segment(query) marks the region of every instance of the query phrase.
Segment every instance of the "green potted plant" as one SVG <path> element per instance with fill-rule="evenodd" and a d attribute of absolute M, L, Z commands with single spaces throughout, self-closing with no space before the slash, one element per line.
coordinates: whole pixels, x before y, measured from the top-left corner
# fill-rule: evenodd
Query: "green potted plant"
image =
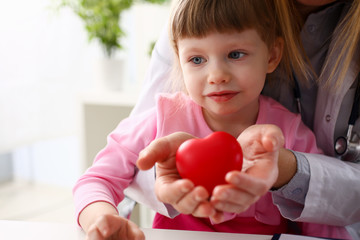
<path fill-rule="evenodd" d="M 84 21 L 86 30 L 90 40 L 97 39 L 105 51 L 106 55 L 110 58 L 118 49 L 122 49 L 121 38 L 125 36 L 125 34 L 120 25 L 121 15 L 123 11 L 128 9 L 136 3 L 139 2 L 146 2 L 156 4 L 160 4 L 171 1 L 169 0 L 62 0 L 61 5 L 63 7 L 69 7 Z"/>
<path fill-rule="evenodd" d="M 94 67 L 95 88 L 99 91 L 117 91 L 122 90 L 123 86 L 124 70 L 124 60 L 115 58 L 114 56 L 117 51 L 123 48 L 121 40 L 126 34 L 121 27 L 120 21 L 122 13 L 137 3 L 161 4 L 172 0 L 60 0 L 60 8 L 66 7 L 70 7 L 74 12 L 78 16 L 83 20 L 90 41 L 93 40 L 97 40 L 104 51 L 104 58 L 98 60 Z"/>

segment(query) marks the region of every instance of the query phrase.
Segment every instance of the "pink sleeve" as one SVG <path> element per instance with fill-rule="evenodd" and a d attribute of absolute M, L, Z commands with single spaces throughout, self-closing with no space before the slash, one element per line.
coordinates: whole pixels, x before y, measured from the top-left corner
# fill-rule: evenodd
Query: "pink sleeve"
<path fill-rule="evenodd" d="M 93 164 L 77 182 L 73 189 L 75 208 L 77 219 L 82 210 L 88 205 L 95 202 L 102 201 L 112 204 L 115 208 L 124 197 L 123 191 L 131 182 L 137 170 L 135 165 L 138 157 L 138 153 L 155 138 L 156 130 L 156 117 L 155 110 L 153 109 L 142 114 L 123 120 L 112 133 L 109 134 L 106 147 L 98 153 Z"/>

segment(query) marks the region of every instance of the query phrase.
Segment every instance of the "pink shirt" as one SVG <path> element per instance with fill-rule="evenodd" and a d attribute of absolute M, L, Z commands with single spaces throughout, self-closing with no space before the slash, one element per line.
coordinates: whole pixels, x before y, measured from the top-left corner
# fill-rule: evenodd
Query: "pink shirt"
<path fill-rule="evenodd" d="M 179 131 L 187 132 L 195 136 L 202 138 L 213 132 L 208 126 L 203 117 L 201 107 L 194 103 L 189 97 L 182 93 L 171 94 L 165 94 L 158 96 L 156 107 L 136 116 L 123 120 L 118 126 L 108 137 L 108 144 L 96 157 L 94 163 L 78 181 L 73 191 L 77 216 L 88 205 L 97 201 L 105 201 L 116 207 L 124 197 L 124 191 L 132 182 L 138 171 L 135 165 L 139 152 L 155 139 Z M 268 193 L 242 214 L 228 214 L 226 221 L 220 224 L 212 224 L 208 220 L 181 214 L 173 220 L 158 214 L 154 221 L 154 228 L 166 228 L 191 230 L 217 231 L 247 233 L 270 234 L 292 231 L 287 228 L 287 221 L 281 215 L 279 211 L 272 201 L 271 193 Z M 285 148 L 300 152 L 321 153 L 317 148 L 314 135 L 301 121 L 300 116 L 292 113 L 275 101 L 265 96 L 260 96 L 260 105 L 257 124 L 274 124 L 281 128 L 285 137 Z M 302 229 L 302 234 L 315 236 L 344 238 L 345 230 L 341 227 L 333 227 L 316 224 L 298 224 Z M 142 198 L 148 198 L 145 194 Z"/>

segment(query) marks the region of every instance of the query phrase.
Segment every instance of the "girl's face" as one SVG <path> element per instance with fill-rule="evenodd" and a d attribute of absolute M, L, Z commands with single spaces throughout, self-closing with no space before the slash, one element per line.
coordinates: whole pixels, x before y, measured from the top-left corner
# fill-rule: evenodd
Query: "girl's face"
<path fill-rule="evenodd" d="M 241 117 L 248 116 L 257 116 L 258 108 L 258 99 L 264 85 L 266 74 L 272 72 L 277 66 L 281 58 L 282 50 L 282 40 L 270 51 L 265 43 L 258 34 L 256 30 L 249 29 L 241 32 L 227 33 L 212 33 L 203 38 L 185 38 L 178 41 L 179 57 L 180 64 L 183 74 L 184 82 L 189 95 L 196 103 L 202 106 L 205 116 L 220 116 L 228 115 Z"/>

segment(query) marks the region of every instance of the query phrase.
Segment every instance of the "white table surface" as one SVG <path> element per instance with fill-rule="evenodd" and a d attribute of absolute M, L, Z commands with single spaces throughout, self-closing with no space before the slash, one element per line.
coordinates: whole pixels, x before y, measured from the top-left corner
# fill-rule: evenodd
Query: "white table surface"
<path fill-rule="evenodd" d="M 75 224 L 50 223 L 38 222 L 10 221 L 4 220 L 0 220 L 0 239 L 9 240 L 21 240 L 25 239 L 48 240 L 84 240 L 84 234 L 80 228 Z M 145 228 L 147 229 L 142 229 L 145 234 L 147 240 L 224 240 L 271 240 L 271 236 L 263 235 L 231 234 L 229 233 L 215 233 L 203 232 L 187 231 L 167 230 L 151 229 Z"/>

